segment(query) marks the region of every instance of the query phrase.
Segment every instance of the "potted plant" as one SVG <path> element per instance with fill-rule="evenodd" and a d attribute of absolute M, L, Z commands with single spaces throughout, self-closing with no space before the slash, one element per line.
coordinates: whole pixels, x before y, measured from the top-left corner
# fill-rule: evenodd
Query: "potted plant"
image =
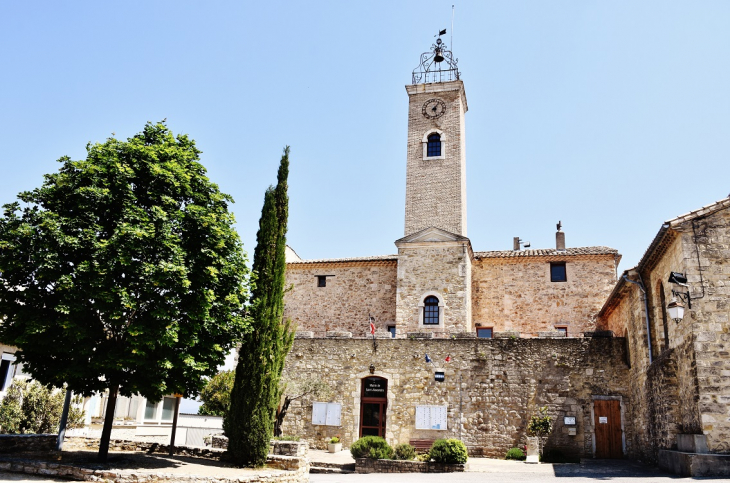
<path fill-rule="evenodd" d="M 334 453 L 338 452 L 342 450 L 342 444 L 339 437 L 337 436 L 336 436 L 331 438 L 328 444 L 328 449 L 329 453 Z"/>

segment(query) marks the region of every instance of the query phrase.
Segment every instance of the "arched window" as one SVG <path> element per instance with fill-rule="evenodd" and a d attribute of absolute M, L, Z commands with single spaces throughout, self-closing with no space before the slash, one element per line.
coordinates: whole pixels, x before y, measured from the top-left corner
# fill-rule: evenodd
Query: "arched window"
<path fill-rule="evenodd" d="M 439 325 L 439 301 L 437 297 L 433 296 L 427 296 L 424 301 L 424 314 L 423 325 Z"/>
<path fill-rule="evenodd" d="M 427 157 L 437 157 L 441 156 L 441 135 L 437 133 L 433 133 L 428 136 L 427 141 Z"/>

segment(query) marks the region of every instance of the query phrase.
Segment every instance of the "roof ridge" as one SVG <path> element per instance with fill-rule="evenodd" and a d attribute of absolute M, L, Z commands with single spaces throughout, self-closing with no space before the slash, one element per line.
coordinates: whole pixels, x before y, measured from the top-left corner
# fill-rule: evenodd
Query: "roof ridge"
<path fill-rule="evenodd" d="M 700 208 L 678 216 L 664 222 L 664 224 L 675 225 L 679 224 L 709 213 L 711 212 L 718 211 L 726 207 L 730 206 L 730 196 L 712 203 L 711 203 Z"/>

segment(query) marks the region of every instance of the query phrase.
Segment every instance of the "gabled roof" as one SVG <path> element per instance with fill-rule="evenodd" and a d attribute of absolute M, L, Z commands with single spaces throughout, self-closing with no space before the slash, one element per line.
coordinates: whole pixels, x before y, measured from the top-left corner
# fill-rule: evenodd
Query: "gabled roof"
<path fill-rule="evenodd" d="M 294 261 L 288 261 L 287 264 L 290 265 L 311 264 L 320 263 L 336 263 L 359 262 L 388 261 L 397 261 L 397 255 L 383 255 L 379 256 L 353 257 L 342 258 L 320 259 L 314 259 L 308 260 L 302 259 Z"/>
<path fill-rule="evenodd" d="M 678 233 L 674 230 L 686 222 L 704 217 L 725 209 L 730 208 L 730 196 L 728 197 L 698 209 L 665 221 L 652 241 L 636 266 L 623 272 L 616 285 L 604 304 L 598 315 L 600 317 L 604 315 L 608 309 L 617 303 L 622 288 L 625 284 L 624 276 L 628 276 L 634 270 L 642 271 L 650 267 L 656 260 L 660 259 L 664 252 L 677 237 Z"/>
<path fill-rule="evenodd" d="M 619 255 L 618 250 L 608 247 L 600 246 L 594 247 L 580 247 L 568 248 L 564 250 L 552 249 L 511 250 L 493 251 L 486 251 L 474 252 L 475 258 L 495 258 L 540 257 L 566 257 L 586 255 Z"/>
<path fill-rule="evenodd" d="M 730 196 L 711 204 L 705 206 L 701 208 L 663 222 L 673 228 L 687 221 L 703 217 L 726 208 L 730 207 Z"/>
<path fill-rule="evenodd" d="M 462 241 L 469 242 L 469 238 L 435 227 L 429 227 L 404 237 L 395 241 L 395 244 L 404 243 L 431 242 Z"/>
<path fill-rule="evenodd" d="M 681 225 L 689 221 L 701 218 L 730 207 L 730 197 L 728 197 L 698 209 L 666 221 L 664 223 L 638 263 L 636 268 L 640 270 L 647 268 L 656 257 L 655 255 L 661 255 L 668 245 L 676 238 L 677 234 L 674 230 Z"/>

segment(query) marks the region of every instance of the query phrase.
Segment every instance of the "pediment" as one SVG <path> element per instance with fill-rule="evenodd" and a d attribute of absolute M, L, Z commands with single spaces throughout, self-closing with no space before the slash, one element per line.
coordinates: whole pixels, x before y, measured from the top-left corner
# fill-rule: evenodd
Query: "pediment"
<path fill-rule="evenodd" d="M 417 232 L 397 240 L 396 240 L 395 244 L 404 243 L 442 242 L 468 241 L 468 237 L 461 236 L 436 227 L 428 227 Z"/>

